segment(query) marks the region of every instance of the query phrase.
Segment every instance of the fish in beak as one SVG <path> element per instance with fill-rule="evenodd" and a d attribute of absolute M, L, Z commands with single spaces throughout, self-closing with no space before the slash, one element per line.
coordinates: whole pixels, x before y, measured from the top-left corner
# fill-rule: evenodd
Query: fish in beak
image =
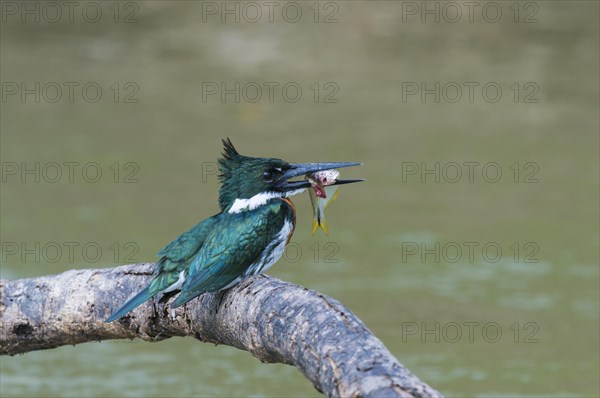
<path fill-rule="evenodd" d="M 319 227 L 327 236 L 329 235 L 327 221 L 326 223 L 324 211 L 327 206 L 337 198 L 338 194 L 338 185 L 335 185 L 338 179 L 340 173 L 336 170 L 322 170 L 307 176 L 307 180 L 311 183 L 311 189 L 309 189 L 309 193 L 313 210 L 313 215 L 312 234 L 313 236 Z"/>
<path fill-rule="evenodd" d="M 281 174 L 277 182 L 277 187 L 283 191 L 292 191 L 305 188 L 311 188 L 312 184 L 307 180 L 292 180 L 293 178 L 310 176 L 317 172 L 355 166 L 361 165 L 363 163 L 355 162 L 327 162 L 323 163 L 291 163 L 287 169 Z M 341 180 L 337 179 L 332 185 L 339 185 L 365 181 L 362 179 L 355 179 Z"/>

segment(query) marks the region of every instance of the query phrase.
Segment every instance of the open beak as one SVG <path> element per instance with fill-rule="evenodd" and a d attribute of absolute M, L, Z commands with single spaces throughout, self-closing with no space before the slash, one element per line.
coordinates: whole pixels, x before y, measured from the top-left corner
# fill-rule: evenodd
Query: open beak
<path fill-rule="evenodd" d="M 279 179 L 278 185 L 282 190 L 287 191 L 304 188 L 310 188 L 311 186 L 310 182 L 306 180 L 289 181 L 290 179 L 311 174 L 318 171 L 328 170 L 361 165 L 363 163 L 355 162 L 326 162 L 322 163 L 296 163 L 290 164 L 290 168 L 283 173 Z M 336 182 L 330 185 L 340 185 L 363 181 L 365 179 L 338 179 Z"/>

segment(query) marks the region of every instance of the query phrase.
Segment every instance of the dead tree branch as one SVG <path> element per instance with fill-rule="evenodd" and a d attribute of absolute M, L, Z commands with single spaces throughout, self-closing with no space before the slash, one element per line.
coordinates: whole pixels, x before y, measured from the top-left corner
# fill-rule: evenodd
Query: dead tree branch
<path fill-rule="evenodd" d="M 173 312 L 167 304 L 154 300 L 144 304 L 119 321 L 108 324 L 103 321 L 113 310 L 149 282 L 154 264 L 136 264 L 107 269 L 70 270 L 61 274 L 28 279 L 0 281 L 0 312 L 2 323 L 0 339 L 0 355 L 10 355 L 74 344 L 111 339 L 138 338 L 147 341 L 157 341 L 175 336 L 192 336 L 200 341 L 233 346 L 247 351 L 263 362 L 277 362 L 293 365 L 309 379 L 318 390 L 329 396 L 349 397 L 386 396 L 419 397 L 441 397 L 439 393 L 421 381 L 397 361 L 378 339 L 348 310 L 336 300 L 311 290 L 267 276 L 253 277 L 222 293 L 205 294 Z"/>

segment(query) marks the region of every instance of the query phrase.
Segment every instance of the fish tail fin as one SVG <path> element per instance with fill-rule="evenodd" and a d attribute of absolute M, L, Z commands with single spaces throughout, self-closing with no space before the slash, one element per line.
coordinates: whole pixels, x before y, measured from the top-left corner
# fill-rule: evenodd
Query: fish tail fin
<path fill-rule="evenodd" d="M 313 217 L 312 230 L 312 234 L 313 236 L 316 232 L 319 226 L 319 221 L 318 221 L 316 216 Z"/>
<path fill-rule="evenodd" d="M 326 223 L 324 212 L 320 212 L 320 208 L 317 208 L 316 214 L 314 214 L 313 219 L 312 234 L 314 235 L 318 228 L 320 227 L 327 236 L 329 235 L 327 221 Z"/>
<path fill-rule="evenodd" d="M 105 320 L 105 322 L 109 323 L 114 321 L 122 317 L 145 302 L 146 301 L 154 296 L 154 294 L 149 293 L 149 287 L 147 287 L 140 292 L 124 304 L 116 311 Z"/>
<path fill-rule="evenodd" d="M 324 216 L 320 219 L 319 225 L 327 237 L 328 235 L 329 237 L 328 225 L 324 217 Z"/>
<path fill-rule="evenodd" d="M 313 217 L 312 231 L 312 235 L 314 235 L 319 228 L 320 227 L 327 236 L 329 235 L 328 230 L 328 226 L 325 220 L 323 219 L 319 220 L 318 221 L 316 217 L 314 219 Z"/>

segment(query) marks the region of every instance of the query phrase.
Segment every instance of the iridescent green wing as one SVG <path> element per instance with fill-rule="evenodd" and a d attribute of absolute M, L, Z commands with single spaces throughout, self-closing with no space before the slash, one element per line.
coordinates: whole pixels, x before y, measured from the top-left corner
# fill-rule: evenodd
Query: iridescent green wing
<path fill-rule="evenodd" d="M 153 295 L 163 291 L 179 281 L 182 271 L 187 270 L 193 257 L 202 246 L 209 232 L 218 220 L 219 214 L 202 221 L 187 231 L 171 242 L 158 253 L 161 258 L 157 264 L 153 272 L 155 277 L 148 286 L 149 293 Z"/>
<path fill-rule="evenodd" d="M 235 214 L 228 214 L 208 235 L 204 244 L 192 261 L 189 272 L 180 294 L 173 304 L 173 308 L 182 305 L 199 295 L 206 292 L 214 292 L 236 283 L 256 273 L 257 269 L 252 267 L 258 263 L 262 256 L 269 255 L 269 251 L 274 249 L 273 241 L 280 233 L 287 219 L 291 218 L 292 211 L 287 204 L 278 199 L 253 211 L 242 212 Z"/>
<path fill-rule="evenodd" d="M 198 251 L 202 246 L 206 238 L 211 230 L 218 221 L 221 214 L 218 214 L 200 222 L 178 237 L 162 249 L 158 254 L 161 259 L 154 271 L 154 275 L 164 271 L 174 271 L 183 262 L 190 260 Z"/>

